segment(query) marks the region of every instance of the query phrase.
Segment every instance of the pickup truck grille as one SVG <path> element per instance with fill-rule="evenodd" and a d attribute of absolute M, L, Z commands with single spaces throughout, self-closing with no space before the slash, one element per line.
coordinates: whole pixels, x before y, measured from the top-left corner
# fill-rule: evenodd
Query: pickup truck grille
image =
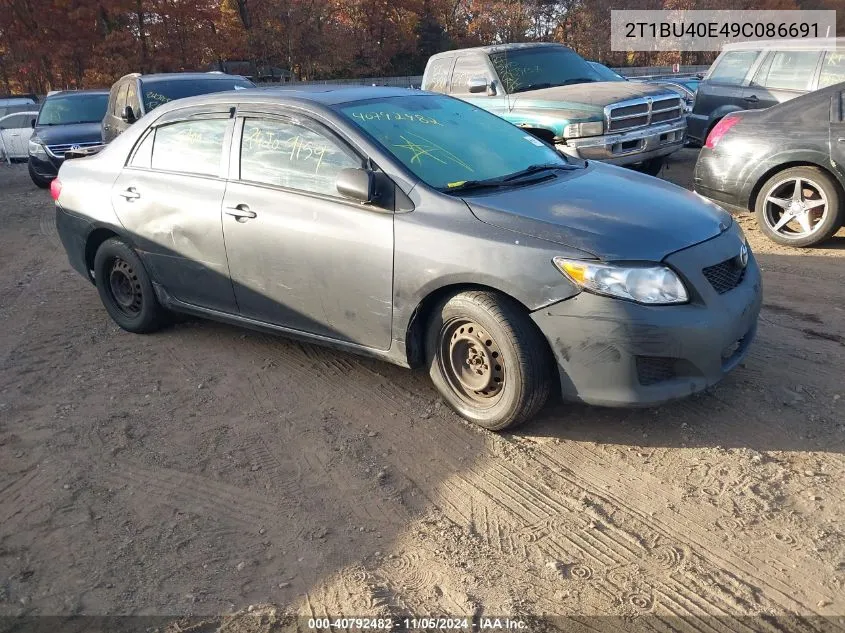
<path fill-rule="evenodd" d="M 616 132 L 638 128 L 657 123 L 663 123 L 681 119 L 683 115 L 683 100 L 678 96 L 661 96 L 635 99 L 611 105 L 605 108 L 608 132 Z"/>
<path fill-rule="evenodd" d="M 48 145 L 47 149 L 52 156 L 59 158 L 64 158 L 65 153 L 75 146 L 83 148 L 94 146 L 102 144 L 101 140 L 92 142 L 86 142 L 63 144 Z"/>

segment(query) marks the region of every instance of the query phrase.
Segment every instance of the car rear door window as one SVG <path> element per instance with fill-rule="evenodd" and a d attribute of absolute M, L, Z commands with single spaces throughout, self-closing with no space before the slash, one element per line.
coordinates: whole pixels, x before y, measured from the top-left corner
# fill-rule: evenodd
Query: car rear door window
<path fill-rule="evenodd" d="M 471 55 L 467 56 L 462 56 L 457 59 L 450 84 L 450 88 L 449 92 L 452 94 L 470 94 L 468 88 L 468 83 L 471 79 L 482 78 L 489 79 L 489 74 L 483 58 L 477 55 Z"/>
<path fill-rule="evenodd" d="M 339 141 L 316 129 L 281 119 L 245 118 L 243 126 L 240 161 L 240 180 L 289 188 L 319 194 L 337 196 L 336 179 L 343 168 L 359 168 L 362 164 L 361 159 Z"/>
<path fill-rule="evenodd" d="M 220 172 L 222 152 L 228 119 L 194 119 L 163 125 L 156 129 L 152 153 L 151 165 L 153 169 L 201 175 L 217 176 Z"/>
<path fill-rule="evenodd" d="M 822 63 L 818 87 L 822 88 L 836 84 L 841 82 L 845 82 L 845 51 L 829 51 L 825 53 L 825 58 Z"/>
<path fill-rule="evenodd" d="M 715 83 L 729 85 L 741 85 L 753 64 L 759 55 L 759 51 L 732 51 L 726 53 L 711 72 L 708 81 Z"/>
<path fill-rule="evenodd" d="M 779 89 L 804 91 L 809 90 L 811 81 L 818 63 L 820 51 L 774 51 L 755 77 L 754 84 L 771 89 Z"/>

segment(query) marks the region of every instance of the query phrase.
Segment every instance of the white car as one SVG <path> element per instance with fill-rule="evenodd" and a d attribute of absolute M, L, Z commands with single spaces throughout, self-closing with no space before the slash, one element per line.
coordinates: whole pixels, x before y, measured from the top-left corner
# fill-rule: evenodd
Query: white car
<path fill-rule="evenodd" d="M 33 132 L 33 122 L 37 117 L 38 111 L 29 111 L 13 113 L 0 117 L 0 158 L 8 161 L 21 158 L 25 160 L 28 156 L 28 142 Z"/>

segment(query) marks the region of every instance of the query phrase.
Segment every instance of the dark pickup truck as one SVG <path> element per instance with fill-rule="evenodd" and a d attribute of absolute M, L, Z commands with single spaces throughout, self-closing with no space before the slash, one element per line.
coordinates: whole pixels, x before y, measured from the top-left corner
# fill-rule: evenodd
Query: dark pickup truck
<path fill-rule="evenodd" d="M 490 111 L 556 146 L 561 151 L 576 158 L 598 160 L 619 165 L 638 165 L 648 172 L 656 173 L 667 155 L 683 147 L 686 125 L 683 99 L 671 89 L 644 83 L 604 80 L 593 67 L 576 53 L 563 45 L 550 43 L 500 45 L 450 51 L 431 56 L 427 64 L 422 85 L 423 89 L 457 97 Z"/>

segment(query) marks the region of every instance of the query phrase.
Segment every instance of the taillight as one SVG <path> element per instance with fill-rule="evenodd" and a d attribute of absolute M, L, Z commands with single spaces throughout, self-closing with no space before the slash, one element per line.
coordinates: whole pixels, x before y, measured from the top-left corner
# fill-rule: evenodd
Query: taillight
<path fill-rule="evenodd" d="M 61 181 L 57 177 L 51 181 L 50 190 L 51 196 L 54 201 L 57 201 L 61 193 L 62 185 Z"/>
<path fill-rule="evenodd" d="M 704 147 L 710 149 L 714 149 L 715 147 L 734 125 L 735 125 L 740 121 L 740 117 L 730 115 L 721 119 L 711 130 L 707 137 Z"/>

